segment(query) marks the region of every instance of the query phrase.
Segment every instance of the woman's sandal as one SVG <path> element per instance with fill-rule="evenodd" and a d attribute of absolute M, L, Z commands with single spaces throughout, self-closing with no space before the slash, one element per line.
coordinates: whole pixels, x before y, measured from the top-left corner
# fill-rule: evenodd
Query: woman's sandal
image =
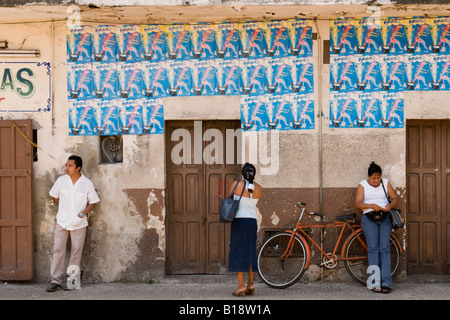
<path fill-rule="evenodd" d="M 381 293 L 382 291 L 382 289 L 380 288 L 375 288 L 371 289 L 372 292 L 377 293 Z"/>
<path fill-rule="evenodd" d="M 243 296 L 241 297 L 245 297 L 245 296 L 247 293 L 247 288 L 244 289 L 240 291 L 236 291 L 232 292 L 232 295 L 236 297 Z"/>
<path fill-rule="evenodd" d="M 386 286 L 382 286 L 381 288 L 381 292 L 384 294 L 389 294 L 392 290 L 392 288 Z"/>
<path fill-rule="evenodd" d="M 246 290 L 246 294 L 251 296 L 255 294 L 254 293 L 255 289 L 253 288 L 247 288 Z"/>

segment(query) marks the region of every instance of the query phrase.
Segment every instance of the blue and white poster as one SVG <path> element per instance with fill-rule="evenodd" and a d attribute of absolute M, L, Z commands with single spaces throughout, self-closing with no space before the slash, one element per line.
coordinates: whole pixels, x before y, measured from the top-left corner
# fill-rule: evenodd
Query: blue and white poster
<path fill-rule="evenodd" d="M 95 100 L 93 107 L 94 129 L 94 134 L 99 135 L 118 135 L 118 113 L 117 102 L 114 100 Z"/>
<path fill-rule="evenodd" d="M 357 117 L 355 105 L 355 97 L 353 93 L 347 92 L 349 93 L 334 93 L 330 95 L 330 127 L 351 128 L 354 126 L 354 121 Z"/>
<path fill-rule="evenodd" d="M 397 55 L 385 55 L 381 56 L 377 56 L 380 68 L 381 78 L 380 89 L 383 91 L 402 91 L 406 88 L 404 87 L 405 81 L 405 66 L 403 56 Z"/>
<path fill-rule="evenodd" d="M 380 100 L 381 122 L 381 126 L 387 128 L 404 128 L 404 101 L 402 93 L 382 93 Z"/>
<path fill-rule="evenodd" d="M 430 65 L 428 60 L 428 55 L 409 55 L 405 57 L 405 64 L 406 86 L 406 90 L 426 90 L 430 89 L 431 81 L 432 77 L 431 76 Z"/>
<path fill-rule="evenodd" d="M 142 97 L 142 74 L 141 63 L 118 63 L 117 66 L 118 88 L 118 97 L 125 99 L 137 99 Z"/>
<path fill-rule="evenodd" d="M 140 51 L 141 47 L 140 38 L 140 27 L 135 25 L 126 25 L 122 26 L 117 26 L 116 29 L 117 53 L 117 62 L 135 63 L 141 61 L 141 55 Z"/>
<path fill-rule="evenodd" d="M 238 24 L 232 23 L 222 23 L 211 25 L 214 31 L 216 43 L 215 50 L 215 55 L 217 59 L 239 59 L 240 42 Z"/>
<path fill-rule="evenodd" d="M 289 99 L 291 112 L 290 123 L 290 127 L 297 130 L 300 129 L 315 129 L 314 104 L 314 98 L 313 94 L 299 94 L 301 95 L 294 94 L 290 94 Z"/>
<path fill-rule="evenodd" d="M 240 40 L 240 58 L 245 58 L 256 59 L 263 58 L 265 54 L 264 53 L 266 49 L 266 43 L 264 38 L 264 34 L 263 30 L 264 26 L 262 22 L 247 22 L 245 23 L 239 23 L 238 27 Z"/>
<path fill-rule="evenodd" d="M 143 134 L 142 109 L 142 99 L 130 100 L 126 100 L 122 99 L 118 101 L 119 130 L 119 134 L 125 134 L 123 135 L 132 134 Z"/>
<path fill-rule="evenodd" d="M 92 27 L 92 61 L 99 63 L 116 63 L 117 47 L 117 43 L 116 39 L 115 26 L 100 26 L 96 27 Z"/>
<path fill-rule="evenodd" d="M 380 95 L 376 92 L 370 92 L 366 93 L 356 93 L 355 106 L 356 118 L 353 123 L 355 127 L 365 128 L 369 127 L 374 128 L 380 127 L 381 114 L 380 107 L 380 100 L 379 102 Z"/>
<path fill-rule="evenodd" d="M 290 72 L 290 84 L 289 91 L 292 93 L 297 93 L 301 94 L 312 93 L 314 90 L 314 70 L 312 57 L 305 58 L 292 58 L 288 59 L 288 63 Z"/>
<path fill-rule="evenodd" d="M 264 96 L 241 96 L 241 108 L 241 127 L 243 131 L 263 131 L 267 130 L 266 123 L 267 123 L 266 106 L 267 102 Z"/>
<path fill-rule="evenodd" d="M 87 100 L 92 98 L 92 75 L 91 64 L 68 64 L 67 68 L 68 82 L 68 100 Z"/>
<path fill-rule="evenodd" d="M 166 69 L 168 81 L 168 94 L 171 96 L 190 96 L 191 94 L 192 83 L 191 70 L 189 61 L 166 61 Z"/>
<path fill-rule="evenodd" d="M 191 40 L 189 34 L 189 25 L 166 25 L 164 29 L 165 30 L 166 46 L 167 50 L 166 57 L 169 60 L 175 60 L 177 61 L 182 60 L 186 60 L 190 59 L 191 49 Z"/>
<path fill-rule="evenodd" d="M 214 31 L 212 27 L 208 24 L 194 24 L 190 26 L 191 52 L 191 58 L 203 60 L 208 59 L 214 59 L 215 55 L 215 42 Z"/>
<path fill-rule="evenodd" d="M 263 31 L 265 42 L 265 53 L 266 57 L 272 57 L 277 58 L 286 57 L 289 53 L 290 46 L 290 42 L 289 35 L 287 27 L 287 21 L 270 21 L 264 23 L 263 27 Z"/>
<path fill-rule="evenodd" d="M 166 71 L 164 63 L 156 62 L 142 62 L 143 86 L 142 96 L 149 98 L 160 98 L 164 97 L 168 95 L 167 89 L 168 87 L 168 83 Z"/>
<path fill-rule="evenodd" d="M 312 28 L 312 20 L 287 20 L 287 26 L 290 43 L 289 50 L 289 55 L 296 57 L 312 57 L 313 53 Z"/>
<path fill-rule="evenodd" d="M 74 136 L 79 135 L 92 135 L 94 132 L 95 123 L 94 121 L 93 104 L 92 100 L 81 100 L 79 101 L 69 101 L 69 134 Z"/>
<path fill-rule="evenodd" d="M 192 89 L 191 91 L 193 95 L 214 95 L 216 86 L 216 76 L 214 62 L 213 60 L 207 60 L 203 61 L 191 61 L 190 64 L 192 80 Z"/>
<path fill-rule="evenodd" d="M 358 81 L 357 72 L 356 74 L 357 59 L 356 57 L 348 56 L 331 56 L 330 73 L 330 87 L 331 91 L 348 92 L 356 90 L 356 85 Z"/>
<path fill-rule="evenodd" d="M 352 19 L 339 19 L 335 20 L 330 20 L 330 54 L 346 55 L 350 55 L 355 53 L 355 49 L 358 45 L 354 24 Z"/>
<path fill-rule="evenodd" d="M 262 60 L 258 59 L 240 59 L 240 69 L 241 79 L 240 77 L 241 93 L 243 95 L 262 95 L 266 93 L 265 89 L 266 83 L 266 79 L 265 68 Z"/>
<path fill-rule="evenodd" d="M 213 62 L 215 63 L 216 79 L 216 93 L 220 95 L 239 95 L 240 85 L 240 73 L 239 60 L 229 60 L 217 59 Z"/>
<path fill-rule="evenodd" d="M 78 26 L 80 27 L 70 28 L 67 31 L 67 62 L 76 63 L 91 63 L 92 47 L 91 26 Z"/>
<path fill-rule="evenodd" d="M 450 57 L 447 55 L 429 54 L 429 59 L 431 78 L 431 85 L 430 90 L 450 90 Z"/>
<path fill-rule="evenodd" d="M 143 25 L 140 27 L 141 47 L 141 53 L 142 61 L 146 61 L 157 62 L 164 61 L 167 53 L 166 44 L 165 34 L 164 29 L 164 25 Z"/>
<path fill-rule="evenodd" d="M 142 99 L 142 123 L 143 127 L 142 132 L 144 134 L 164 134 L 164 112 L 162 99 Z"/>
<path fill-rule="evenodd" d="M 292 83 L 290 76 L 292 66 L 288 63 L 292 61 L 292 60 L 285 58 L 275 59 L 277 58 L 265 58 L 264 61 L 264 65 L 266 76 L 266 81 L 265 92 L 278 95 L 281 94 L 286 94 L 290 92 L 290 87 Z"/>
<path fill-rule="evenodd" d="M 266 95 L 266 99 L 267 101 L 265 105 L 266 115 L 266 120 L 265 127 L 269 130 L 290 130 L 290 113 L 291 112 L 289 99 L 285 96 L 275 95 Z"/>
<path fill-rule="evenodd" d="M 380 83 L 382 82 L 381 78 L 381 74 L 378 60 L 373 56 L 357 56 L 356 59 L 357 60 L 356 69 L 357 81 L 354 89 L 361 91 L 376 91 L 380 90 Z"/>
<path fill-rule="evenodd" d="M 117 75 L 116 64 L 110 63 L 112 64 L 100 63 L 95 63 L 92 65 L 93 83 L 93 98 L 98 99 L 112 100 L 117 98 L 117 93 L 118 89 L 117 82 Z"/>

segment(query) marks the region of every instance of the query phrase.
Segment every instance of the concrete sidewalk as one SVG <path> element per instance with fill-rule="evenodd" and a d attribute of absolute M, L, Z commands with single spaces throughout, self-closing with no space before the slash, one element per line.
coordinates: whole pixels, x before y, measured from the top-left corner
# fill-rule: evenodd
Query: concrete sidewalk
<path fill-rule="evenodd" d="M 424 277 L 409 277 L 406 282 L 394 283 L 394 290 L 389 294 L 373 293 L 363 286 L 354 282 L 330 282 L 298 283 L 286 289 L 272 289 L 259 280 L 255 280 L 255 296 L 234 297 L 230 294 L 236 289 L 237 282 L 235 275 L 216 275 L 210 276 L 196 275 L 194 276 L 169 276 L 152 284 L 142 283 L 115 283 L 83 284 L 80 290 L 48 292 L 44 291 L 48 284 L 38 283 L 28 283 L 0 282 L 0 300 L 220 300 L 235 301 L 300 300 L 450 300 L 450 276 L 433 277 L 433 279 Z"/>

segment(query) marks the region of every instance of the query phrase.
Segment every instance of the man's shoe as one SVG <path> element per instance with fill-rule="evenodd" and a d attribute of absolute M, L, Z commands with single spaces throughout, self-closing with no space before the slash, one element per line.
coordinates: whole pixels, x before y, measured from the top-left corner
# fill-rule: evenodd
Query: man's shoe
<path fill-rule="evenodd" d="M 46 289 L 47 292 L 54 292 L 61 289 L 62 288 L 61 285 L 55 283 L 51 283 Z"/>

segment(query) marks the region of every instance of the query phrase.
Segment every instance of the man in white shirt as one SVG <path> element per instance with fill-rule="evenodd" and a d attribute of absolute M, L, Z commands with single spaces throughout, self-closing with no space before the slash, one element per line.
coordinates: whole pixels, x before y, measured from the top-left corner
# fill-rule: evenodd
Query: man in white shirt
<path fill-rule="evenodd" d="M 86 231 L 88 225 L 87 216 L 100 200 L 91 181 L 80 172 L 82 167 L 82 159 L 78 156 L 70 156 L 67 161 L 65 167 L 66 175 L 59 177 L 51 189 L 49 193 L 53 200 L 58 206 L 58 212 L 55 219 L 57 223 L 55 228 L 53 257 L 51 265 L 51 285 L 45 290 L 52 292 L 61 289 L 61 279 L 64 269 L 64 263 L 66 252 L 66 245 L 69 234 L 71 239 L 71 252 L 69 265 L 73 265 L 80 266 Z"/>

